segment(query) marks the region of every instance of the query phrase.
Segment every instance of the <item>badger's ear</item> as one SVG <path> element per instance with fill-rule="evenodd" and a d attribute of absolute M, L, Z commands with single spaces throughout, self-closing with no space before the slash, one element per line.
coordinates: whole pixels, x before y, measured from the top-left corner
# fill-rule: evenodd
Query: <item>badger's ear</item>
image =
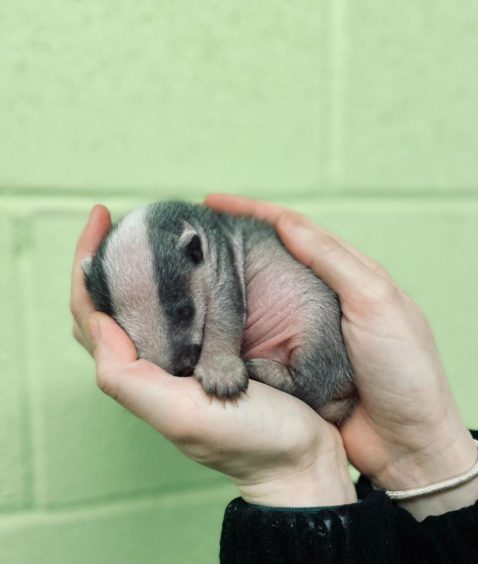
<path fill-rule="evenodd" d="M 205 240 L 202 233 L 199 232 L 188 223 L 184 221 L 184 228 L 183 233 L 179 236 L 177 247 L 183 249 L 187 257 L 195 264 L 199 264 L 204 260 L 205 246 L 203 242 Z"/>
<path fill-rule="evenodd" d="M 90 276 L 92 262 L 92 258 L 91 256 L 87 256 L 82 259 L 81 264 L 82 269 L 86 277 Z"/>

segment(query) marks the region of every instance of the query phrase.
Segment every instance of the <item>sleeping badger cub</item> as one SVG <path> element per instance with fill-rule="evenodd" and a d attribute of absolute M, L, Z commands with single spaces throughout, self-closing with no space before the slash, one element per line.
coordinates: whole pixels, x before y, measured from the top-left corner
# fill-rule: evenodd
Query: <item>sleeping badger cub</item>
<path fill-rule="evenodd" d="M 351 366 L 346 353 L 340 327 L 341 313 L 337 296 L 312 271 L 292 257 L 282 244 L 272 226 L 252 218 L 236 217 L 184 202 L 166 201 L 135 209 L 111 227 L 94 257 L 87 257 L 82 262 L 86 286 L 97 309 L 111 315 L 128 334 L 136 347 L 139 357 L 151 361 L 175 376 L 194 375 L 207 393 L 222 398 L 234 398 L 247 388 L 249 377 L 299 397 L 330 422 L 341 423 L 350 413 L 356 401 Z"/>

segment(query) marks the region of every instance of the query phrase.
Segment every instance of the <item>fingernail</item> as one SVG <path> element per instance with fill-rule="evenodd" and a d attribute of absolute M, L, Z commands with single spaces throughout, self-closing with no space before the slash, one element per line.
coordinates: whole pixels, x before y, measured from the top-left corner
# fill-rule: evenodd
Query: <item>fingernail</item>
<path fill-rule="evenodd" d="M 100 339 L 101 335 L 101 330 L 100 325 L 97 319 L 93 318 L 88 321 L 88 331 L 91 339 L 94 345 L 97 345 Z"/>

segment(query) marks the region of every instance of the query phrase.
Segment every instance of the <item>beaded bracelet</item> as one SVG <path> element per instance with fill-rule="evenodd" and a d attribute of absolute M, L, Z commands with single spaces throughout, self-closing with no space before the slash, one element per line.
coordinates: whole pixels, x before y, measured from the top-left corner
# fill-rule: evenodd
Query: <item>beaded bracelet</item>
<path fill-rule="evenodd" d="M 387 496 L 394 500 L 399 500 L 408 499 L 449 489 L 470 481 L 478 475 L 478 457 L 477 460 L 472 468 L 460 475 L 449 479 L 426 486 L 405 490 L 384 490 Z M 474 442 L 478 449 L 478 440 L 474 439 Z M 375 489 L 379 489 L 374 485 L 372 484 Z"/>

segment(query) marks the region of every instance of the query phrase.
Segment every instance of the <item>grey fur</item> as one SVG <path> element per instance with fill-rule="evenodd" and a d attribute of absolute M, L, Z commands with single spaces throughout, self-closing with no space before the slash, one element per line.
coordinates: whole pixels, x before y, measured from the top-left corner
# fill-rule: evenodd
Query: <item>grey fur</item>
<path fill-rule="evenodd" d="M 281 243 L 275 231 L 270 225 L 251 218 L 235 217 L 183 202 L 159 202 L 134 210 L 112 227 L 92 260 L 83 262 L 86 285 L 97 308 L 112 315 L 131 337 L 140 355 L 176 375 L 194 375 L 208 393 L 223 398 L 235 397 L 247 388 L 249 377 L 290 393 L 303 400 L 327 419 L 339 423 L 351 412 L 356 399 L 350 362 L 347 356 L 340 328 L 341 315 L 338 297 L 308 268 L 294 259 Z M 272 338 L 263 345 L 255 330 L 262 323 L 269 323 L 273 336 L 277 332 L 278 346 L 274 348 Z M 281 343 L 281 335 L 290 335 L 288 343 Z M 265 357 L 261 357 L 261 346 L 265 347 Z M 286 324 L 294 324 L 293 332 Z"/>

